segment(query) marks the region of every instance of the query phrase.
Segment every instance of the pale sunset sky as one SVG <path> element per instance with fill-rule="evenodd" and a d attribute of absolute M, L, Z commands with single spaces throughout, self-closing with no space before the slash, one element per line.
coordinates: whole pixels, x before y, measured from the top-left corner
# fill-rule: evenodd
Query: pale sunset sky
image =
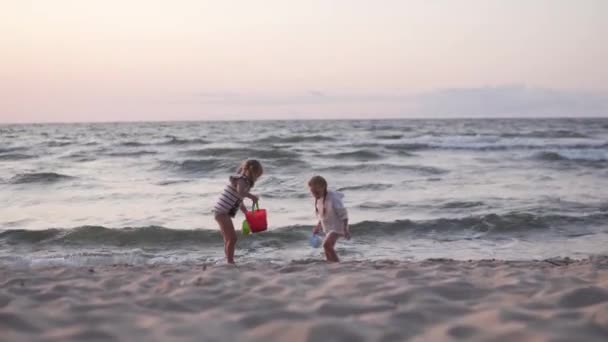
<path fill-rule="evenodd" d="M 393 117 L 608 116 L 608 0 L 283 0 L 177 0 L 173 1 L 135 0 L 0 0 L 0 122 L 39 122 L 244 119 L 366 118 Z"/>

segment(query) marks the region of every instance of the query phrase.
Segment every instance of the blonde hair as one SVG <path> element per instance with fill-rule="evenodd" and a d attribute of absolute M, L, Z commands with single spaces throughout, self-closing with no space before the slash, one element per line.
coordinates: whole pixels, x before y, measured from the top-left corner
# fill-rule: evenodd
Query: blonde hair
<path fill-rule="evenodd" d="M 263 174 L 263 168 L 261 164 L 258 160 L 252 159 L 248 159 L 243 162 L 238 168 L 237 173 L 241 174 L 246 176 L 250 182 L 252 187 L 254 186 L 256 179 L 254 179 L 254 175 L 258 175 L 258 177 Z"/>
<path fill-rule="evenodd" d="M 323 213 L 325 213 L 325 202 L 328 190 L 328 185 L 326 179 L 321 176 L 317 175 L 318 176 L 314 176 L 309 180 L 308 185 L 311 186 L 319 186 L 323 188 Z M 315 198 L 315 211 L 318 215 L 317 203 L 319 199 Z"/>

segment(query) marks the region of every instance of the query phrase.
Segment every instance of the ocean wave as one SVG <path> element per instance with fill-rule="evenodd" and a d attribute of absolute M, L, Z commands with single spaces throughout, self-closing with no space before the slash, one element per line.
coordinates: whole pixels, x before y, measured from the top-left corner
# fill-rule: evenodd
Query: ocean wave
<path fill-rule="evenodd" d="M 40 173 L 24 173 L 16 175 L 9 180 L 9 183 L 14 184 L 20 184 L 43 183 L 53 183 L 71 179 L 74 177 L 66 175 L 50 172 L 42 172 Z"/>
<path fill-rule="evenodd" d="M 404 135 L 402 134 L 380 134 L 375 136 L 376 139 L 389 140 L 398 140 L 404 137 Z"/>
<path fill-rule="evenodd" d="M 235 148 L 211 148 L 195 150 L 184 151 L 183 154 L 191 156 L 212 157 L 218 160 L 223 160 L 224 165 L 231 165 L 235 170 L 240 162 L 246 159 L 259 159 L 265 167 L 275 168 L 286 167 L 308 167 L 308 163 L 299 158 L 300 154 L 288 150 L 270 149 Z"/>
<path fill-rule="evenodd" d="M 415 142 L 383 145 L 387 150 L 404 151 L 437 150 L 459 150 L 482 151 L 497 151 L 520 150 L 562 149 L 578 149 L 583 150 L 587 149 L 594 150 L 600 150 L 608 148 L 608 143 L 582 143 L 560 144 L 540 143 L 536 144 L 528 143 L 520 143 L 516 141 L 508 142 L 485 142 L 469 141 L 453 142 L 447 141 L 443 142 L 428 142 L 430 143 Z"/>
<path fill-rule="evenodd" d="M 287 191 L 283 190 L 277 191 L 271 191 L 265 192 L 263 196 L 264 198 L 275 199 L 305 199 L 310 198 L 311 194 L 301 191 Z"/>
<path fill-rule="evenodd" d="M 385 164 L 368 164 L 346 165 L 337 165 L 320 168 L 318 171 L 323 172 L 373 172 L 381 170 L 384 171 L 408 171 L 416 173 L 431 175 L 444 174 L 450 171 L 429 166 L 417 165 L 409 165 L 389 164 L 383 163 Z"/>
<path fill-rule="evenodd" d="M 167 180 L 163 181 L 160 181 L 156 183 L 157 185 L 162 186 L 166 186 L 170 185 L 186 183 L 190 182 L 190 180 Z"/>
<path fill-rule="evenodd" d="M 0 154 L 0 160 L 7 161 L 11 161 L 28 159 L 37 158 L 37 156 L 27 154 L 15 153 L 9 153 L 5 154 Z"/>
<path fill-rule="evenodd" d="M 511 212 L 503 214 L 492 214 L 478 215 L 461 218 L 441 218 L 421 221 L 401 220 L 390 222 L 366 221 L 353 225 L 353 234 L 389 234 L 397 237 L 401 234 L 406 234 L 411 237 L 416 236 L 423 237 L 427 235 L 459 233 L 484 233 L 490 236 L 498 234 L 503 235 L 532 233 L 538 231 L 547 231 L 553 229 L 561 229 L 565 228 L 580 229 L 581 226 L 586 227 L 593 225 L 604 225 L 608 217 L 608 213 L 602 212 L 578 216 L 562 215 L 546 215 L 523 212 Z"/>
<path fill-rule="evenodd" d="M 403 204 L 396 201 L 388 200 L 390 201 L 379 202 L 375 202 L 371 201 L 362 203 L 358 206 L 358 208 L 365 209 L 376 209 L 374 210 L 383 209 L 387 209 L 399 207 L 403 207 L 404 205 Z"/>
<path fill-rule="evenodd" d="M 534 159 L 551 162 L 562 161 L 577 162 L 582 165 L 599 166 L 606 164 L 608 161 L 608 152 L 603 150 L 575 150 L 567 149 L 569 150 L 553 151 L 542 151 L 535 154 L 531 157 Z"/>
<path fill-rule="evenodd" d="M 170 245 L 176 243 L 206 243 L 217 240 L 219 242 L 221 238 L 216 231 L 208 230 L 182 230 L 172 229 L 156 226 L 152 226 L 131 228 L 131 227 L 115 229 L 101 226 L 84 226 L 71 229 L 57 229 L 53 228 L 44 230 L 33 231 L 27 230 L 8 230 L 0 233 L 0 240 L 8 244 L 19 244 L 24 243 L 28 244 L 45 243 L 60 244 L 101 245 L 118 246 L 163 245 Z"/>
<path fill-rule="evenodd" d="M 414 153 L 413 153 L 403 150 L 399 150 L 394 152 L 396 153 L 396 154 L 403 157 L 414 157 L 418 155 Z"/>
<path fill-rule="evenodd" d="M 80 152 L 76 152 L 66 155 L 59 157 L 63 159 L 68 159 L 77 162 L 86 162 L 95 161 L 97 158 L 94 156 L 102 151 L 87 152 L 85 151 L 78 151 Z"/>
<path fill-rule="evenodd" d="M 62 147 L 66 146 L 71 145 L 74 143 L 70 141 L 59 141 L 53 140 L 55 141 L 51 141 L 46 144 L 49 147 Z"/>
<path fill-rule="evenodd" d="M 204 139 L 196 138 L 180 138 L 173 136 L 166 136 L 167 140 L 161 141 L 150 141 L 146 142 L 136 141 L 127 141 L 119 143 L 118 146 L 131 147 L 138 147 L 155 145 L 156 146 L 186 145 L 202 145 L 210 143 Z"/>
<path fill-rule="evenodd" d="M 413 151 L 430 149 L 434 148 L 432 145 L 424 143 L 404 143 L 400 144 L 390 144 L 384 145 L 385 148 L 391 150 L 403 151 L 401 150 L 409 151 Z"/>
<path fill-rule="evenodd" d="M 535 159 L 550 161 L 561 160 L 567 159 L 560 154 L 556 152 L 548 152 L 544 151 L 536 154 L 534 156 Z"/>
<path fill-rule="evenodd" d="M 589 136 L 585 134 L 576 131 L 566 130 L 551 130 L 547 131 L 537 131 L 517 133 L 504 133 L 499 136 L 506 138 L 521 138 L 519 137 L 528 138 L 588 138 Z"/>
<path fill-rule="evenodd" d="M 224 160 L 216 159 L 209 159 L 201 160 L 190 159 L 182 161 L 174 161 L 166 160 L 160 161 L 161 168 L 167 168 L 181 172 L 191 174 L 212 172 L 219 171 L 228 171 L 232 165 L 228 162 Z"/>
<path fill-rule="evenodd" d="M 186 139 L 180 138 L 173 136 L 168 136 L 166 137 L 170 139 L 169 140 L 162 142 L 161 142 L 156 145 L 191 145 L 208 144 L 209 142 L 203 139 L 198 138 Z"/>
<path fill-rule="evenodd" d="M 354 123 L 353 126 L 354 127 L 366 129 L 372 131 L 380 132 L 383 131 L 394 131 L 397 129 L 403 132 L 407 132 L 412 131 L 416 129 L 415 127 L 405 126 L 401 126 L 402 121 L 398 120 L 394 120 L 391 124 L 383 124 L 376 122 L 370 125 L 370 123 L 362 121 L 357 123 Z"/>
<path fill-rule="evenodd" d="M 337 140 L 332 137 L 320 135 L 292 135 L 290 136 L 271 136 L 263 138 L 256 140 L 256 143 L 283 144 L 282 143 L 290 144 L 292 143 L 311 142 L 329 142 Z"/>
<path fill-rule="evenodd" d="M 355 150 L 357 151 L 343 152 L 329 154 L 319 155 L 319 157 L 335 159 L 343 159 L 366 160 L 377 160 L 385 157 L 376 152 L 367 150 Z"/>
<path fill-rule="evenodd" d="M 377 224 L 373 222 L 364 222 L 360 224 L 367 227 L 373 226 L 377 226 L 377 232 L 389 233 L 393 233 L 406 230 L 424 234 L 430 232 L 436 233 L 447 232 L 461 232 L 466 231 L 486 233 L 491 234 L 530 233 L 536 231 L 568 226 L 577 227 L 581 225 L 593 225 L 604 224 L 608 217 L 608 213 L 598 213 L 578 216 L 556 215 L 541 215 L 523 212 L 512 212 L 504 214 L 489 214 L 456 219 L 449 219 L 443 218 L 418 222 L 407 220 L 393 222 L 389 223 Z"/>
<path fill-rule="evenodd" d="M 374 209 L 379 210 L 395 208 L 412 208 L 407 204 L 403 203 L 392 200 L 380 202 L 372 201 L 364 202 L 359 205 L 358 208 L 365 209 Z M 441 209 L 468 209 L 485 205 L 480 201 L 451 201 L 439 205 L 438 208 Z M 430 204 L 426 207 L 433 207 Z M 371 190 L 367 188 L 366 190 Z"/>
<path fill-rule="evenodd" d="M 365 221 L 351 225 L 353 237 L 367 239 L 389 234 L 391 238 L 436 237 L 439 233 L 447 236 L 456 233 L 459 237 L 464 233 L 473 233 L 479 237 L 484 236 L 491 238 L 496 235 L 504 236 L 514 233 L 520 234 L 569 227 L 578 230 L 581 226 L 604 225 L 608 217 L 608 213 L 604 212 L 578 216 L 556 215 L 542 215 L 520 212 L 513 212 L 504 214 L 491 214 L 458 218 L 443 218 L 423 221 L 399 220 L 390 222 L 376 221 Z M 116 228 L 110 228 L 102 226 L 83 226 L 70 229 L 59 229 L 33 230 L 13 229 L 0 232 L 0 245 L 40 244 L 63 245 L 84 245 L 129 247 L 138 246 L 162 247 L 197 246 L 222 243 L 222 237 L 216 229 L 203 229 L 193 230 L 173 229 L 157 226 Z M 256 235 L 252 238 L 243 236 L 238 245 L 245 248 L 253 243 L 257 246 L 264 245 L 284 246 L 295 242 L 300 243 L 306 239 L 311 230 L 311 226 L 292 226 L 273 229 Z"/>
<path fill-rule="evenodd" d="M 157 154 L 157 152 L 153 151 L 149 151 L 143 150 L 141 151 L 121 152 L 112 152 L 104 154 L 105 156 L 116 157 L 137 157 L 146 155 L 150 155 Z"/>
<path fill-rule="evenodd" d="M 349 186 L 345 186 L 337 189 L 339 190 L 337 191 L 356 191 L 361 190 L 366 191 L 364 190 L 374 191 L 385 190 L 391 188 L 392 186 L 391 184 L 371 183 L 367 184 L 365 184 Z"/>
<path fill-rule="evenodd" d="M 463 209 L 477 207 L 482 206 L 485 204 L 483 202 L 477 201 L 450 201 L 452 202 L 447 202 L 441 205 L 440 208 L 445 209 Z"/>
<path fill-rule="evenodd" d="M 263 161 L 264 165 L 266 165 L 270 168 L 296 167 L 299 168 L 308 168 L 310 167 L 309 163 L 299 158 L 281 158 L 279 159 L 269 160 L 265 160 Z"/>
<path fill-rule="evenodd" d="M 118 144 L 119 146 L 132 147 L 139 147 L 143 146 L 148 145 L 148 144 L 136 141 L 125 141 L 127 142 L 122 142 Z"/>
<path fill-rule="evenodd" d="M 28 148 L 22 147 L 3 147 L 5 148 L 0 148 L 0 154 L 2 153 L 6 153 L 20 151 L 26 150 Z"/>
<path fill-rule="evenodd" d="M 296 158 L 300 155 L 298 153 L 279 149 L 258 149 L 241 147 L 243 148 L 212 148 L 193 150 L 183 151 L 183 154 L 191 156 L 219 157 L 245 159 L 249 158 L 258 159 L 273 159 L 292 158 Z"/>

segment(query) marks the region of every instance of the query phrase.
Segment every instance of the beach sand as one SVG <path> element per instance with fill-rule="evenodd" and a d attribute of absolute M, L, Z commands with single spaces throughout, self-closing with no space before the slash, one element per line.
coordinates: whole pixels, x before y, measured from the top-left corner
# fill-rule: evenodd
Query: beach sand
<path fill-rule="evenodd" d="M 477 261 L 430 260 L 416 262 L 378 261 L 331 264 L 315 261 L 302 261 L 281 265 L 259 262 L 242 264 L 237 267 L 222 265 L 107 266 L 91 268 L 61 267 L 14 270 L 0 265 L 0 341 L 66 341 L 71 340 L 136 341 L 342 341 L 346 342 L 369 341 L 608 341 L 608 257 L 596 257 L 588 260 L 510 261 L 489 260 Z"/>

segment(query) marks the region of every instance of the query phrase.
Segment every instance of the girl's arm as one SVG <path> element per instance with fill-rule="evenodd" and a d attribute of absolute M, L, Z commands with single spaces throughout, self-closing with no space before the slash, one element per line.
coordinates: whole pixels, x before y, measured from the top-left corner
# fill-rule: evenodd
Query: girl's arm
<path fill-rule="evenodd" d="M 248 212 L 247 211 L 246 207 L 242 201 L 241 201 L 240 205 L 240 209 L 244 215 Z"/>
<path fill-rule="evenodd" d="M 241 198 L 250 198 L 254 203 L 258 201 L 258 197 L 250 193 L 249 192 L 250 188 L 248 184 L 243 179 L 239 179 L 236 185 L 236 188 L 237 192 Z"/>
<path fill-rule="evenodd" d="M 259 200 L 258 196 L 254 195 L 250 193 L 248 193 L 244 196 L 249 198 L 255 203 L 259 201 Z"/>
<path fill-rule="evenodd" d="M 348 218 L 344 220 L 343 219 L 344 225 L 345 238 L 348 240 L 350 240 L 351 236 L 350 229 L 348 222 Z"/>
<path fill-rule="evenodd" d="M 313 234 L 318 234 L 320 232 L 321 228 L 321 221 L 318 221 L 317 225 L 313 228 Z"/>

